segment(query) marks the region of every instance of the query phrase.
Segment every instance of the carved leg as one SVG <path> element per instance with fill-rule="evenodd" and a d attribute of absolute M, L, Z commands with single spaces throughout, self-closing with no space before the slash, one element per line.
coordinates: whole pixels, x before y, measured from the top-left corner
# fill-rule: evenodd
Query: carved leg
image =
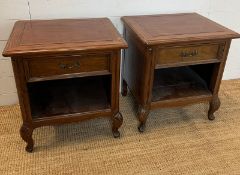
<path fill-rule="evenodd" d="M 22 138 L 27 144 L 26 148 L 24 149 L 28 152 L 32 152 L 33 150 L 34 142 L 32 136 L 33 130 L 32 126 L 31 128 L 28 124 L 23 124 L 20 130 L 20 134 Z"/>
<path fill-rule="evenodd" d="M 125 80 L 123 79 L 122 78 L 121 92 L 122 96 L 127 96 L 128 89 L 127 88 L 127 84 Z"/>
<path fill-rule="evenodd" d="M 137 116 L 138 114 L 138 118 L 140 122 L 140 123 L 138 127 L 139 132 L 144 132 L 145 128 L 146 121 L 148 117 L 149 111 L 149 109 L 147 109 L 141 106 L 139 106 L 138 112 Z"/>
<path fill-rule="evenodd" d="M 112 124 L 112 131 L 114 138 L 119 138 L 120 136 L 120 132 L 118 130 L 121 126 L 123 122 L 123 118 L 121 113 L 119 111 L 118 113 L 114 115 L 112 121 L 113 119 Z"/>
<path fill-rule="evenodd" d="M 210 103 L 210 107 L 208 113 L 208 119 L 210 120 L 214 120 L 215 119 L 214 112 L 215 112 L 219 109 L 221 102 L 220 104 L 220 100 L 218 96 L 214 97 Z"/>

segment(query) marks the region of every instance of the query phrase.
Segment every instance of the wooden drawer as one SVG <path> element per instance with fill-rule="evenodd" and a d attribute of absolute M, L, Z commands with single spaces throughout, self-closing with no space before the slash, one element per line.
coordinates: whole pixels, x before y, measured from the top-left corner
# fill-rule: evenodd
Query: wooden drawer
<path fill-rule="evenodd" d="M 39 81 L 42 79 L 57 79 L 62 77 L 66 78 L 66 76 L 69 76 L 80 75 L 78 76 L 91 75 L 106 74 L 110 73 L 110 59 L 111 55 L 109 54 L 95 54 L 97 55 L 91 54 L 93 55 L 87 55 L 67 56 L 49 57 L 39 58 L 41 57 L 35 58 L 30 58 L 24 59 L 25 73 L 28 81 Z"/>
<path fill-rule="evenodd" d="M 217 44 L 205 44 L 201 45 L 183 46 L 181 46 L 160 48 L 157 50 L 156 59 L 156 64 L 159 65 L 174 64 L 178 63 L 205 62 L 203 61 L 210 62 L 215 62 L 219 61 L 220 57 L 219 52 L 220 48 L 224 47 L 223 45 Z"/>

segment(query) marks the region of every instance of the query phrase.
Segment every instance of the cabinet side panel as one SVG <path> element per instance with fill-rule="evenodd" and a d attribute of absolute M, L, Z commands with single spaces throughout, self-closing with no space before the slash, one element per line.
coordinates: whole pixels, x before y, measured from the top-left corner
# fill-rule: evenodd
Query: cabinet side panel
<path fill-rule="evenodd" d="M 22 116 L 23 122 L 31 123 L 32 121 L 30 106 L 29 102 L 27 86 L 26 85 L 25 75 L 24 71 L 22 58 L 12 58 L 12 62 L 14 73 L 14 75 L 16 83 L 18 95 L 20 105 Z"/>
<path fill-rule="evenodd" d="M 138 104 L 143 104 L 145 100 L 144 99 L 144 94 L 145 74 L 145 59 L 144 48 L 130 30 L 131 29 L 126 28 L 125 31 L 125 38 L 128 43 L 129 48 L 125 50 L 123 64 L 123 79 L 127 82 L 128 86 L 128 87 L 134 96 Z"/>

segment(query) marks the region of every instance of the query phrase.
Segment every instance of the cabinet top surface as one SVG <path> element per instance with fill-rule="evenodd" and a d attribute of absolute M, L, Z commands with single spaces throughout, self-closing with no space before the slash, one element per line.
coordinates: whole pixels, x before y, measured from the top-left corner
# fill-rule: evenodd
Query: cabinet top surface
<path fill-rule="evenodd" d="M 13 30 L 3 53 L 4 56 L 9 56 L 29 54 L 50 53 L 55 52 L 53 53 L 72 52 L 90 50 L 113 49 L 118 49 L 127 47 L 127 45 L 118 32 L 114 27 L 109 19 L 105 18 L 98 18 L 94 19 L 69 19 L 49 20 L 45 20 L 19 21 L 15 23 Z"/>
<path fill-rule="evenodd" d="M 148 45 L 152 45 L 156 44 L 176 42 L 193 41 L 197 41 L 204 40 L 234 38 L 239 38 L 240 36 L 239 34 L 216 23 L 196 13 L 185 13 L 183 14 L 179 14 L 157 15 L 135 16 L 127 16 L 122 18 L 124 24 L 133 30 L 142 41 L 144 43 Z"/>

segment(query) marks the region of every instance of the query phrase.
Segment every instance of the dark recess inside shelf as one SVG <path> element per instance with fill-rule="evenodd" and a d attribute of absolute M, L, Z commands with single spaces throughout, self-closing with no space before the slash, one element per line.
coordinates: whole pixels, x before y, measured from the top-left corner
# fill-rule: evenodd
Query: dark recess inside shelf
<path fill-rule="evenodd" d="M 86 112 L 91 111 L 101 110 L 110 108 L 111 82 L 111 75 L 106 75 L 104 76 L 88 77 L 76 78 L 61 80 L 44 81 L 40 82 L 28 83 L 29 92 L 31 108 L 33 118 L 37 118 L 48 117 L 56 115 L 70 114 Z"/>
<path fill-rule="evenodd" d="M 152 94 L 152 101 L 154 102 L 162 100 L 166 100 L 180 98 L 190 97 L 204 95 L 211 95 L 211 91 L 209 89 L 209 80 L 204 78 L 198 73 L 193 70 L 195 69 L 190 66 L 184 66 L 182 67 L 172 68 L 156 69 L 154 73 L 154 80 Z"/>

